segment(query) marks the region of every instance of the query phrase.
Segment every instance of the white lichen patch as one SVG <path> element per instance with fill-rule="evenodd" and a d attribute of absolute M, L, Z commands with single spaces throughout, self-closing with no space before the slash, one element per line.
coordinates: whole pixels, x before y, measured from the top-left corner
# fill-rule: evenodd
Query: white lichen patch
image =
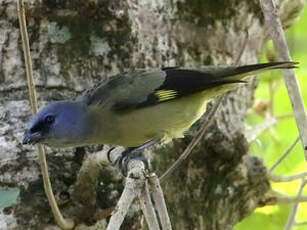
<path fill-rule="evenodd" d="M 0 34 L 0 45 L 3 45 L 5 42 L 7 38 L 7 34 L 8 30 L 4 30 L 4 32 Z"/>
<path fill-rule="evenodd" d="M 59 43 L 63 44 L 71 38 L 71 34 L 68 27 L 64 26 L 58 26 L 56 22 L 52 22 L 48 27 L 48 33 L 50 37 L 50 41 L 53 43 Z"/>
<path fill-rule="evenodd" d="M 215 194 L 218 195 L 222 195 L 223 194 L 223 190 L 221 185 L 217 185 L 216 189 L 215 190 Z"/>
<path fill-rule="evenodd" d="M 66 86 L 66 84 L 63 78 L 55 76 L 47 78 L 47 86 L 50 87 L 55 87 Z"/>
<path fill-rule="evenodd" d="M 1 210 L 0 215 L 0 230 L 11 229 L 15 229 L 17 226 L 17 222 L 13 214 L 5 215 L 7 214 L 4 214 Z"/>
<path fill-rule="evenodd" d="M 111 50 L 111 49 L 108 43 L 105 38 L 98 37 L 94 35 L 91 35 L 90 39 L 91 43 L 91 48 L 90 53 L 96 56 L 104 56 L 108 54 Z"/>

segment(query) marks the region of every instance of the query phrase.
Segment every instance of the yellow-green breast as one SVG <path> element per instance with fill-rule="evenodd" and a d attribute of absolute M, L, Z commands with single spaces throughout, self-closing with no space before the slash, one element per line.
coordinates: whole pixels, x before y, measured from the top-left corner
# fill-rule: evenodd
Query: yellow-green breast
<path fill-rule="evenodd" d="M 118 115 L 116 119 L 119 125 L 118 134 L 118 143 L 113 143 L 116 144 L 132 147 L 141 145 L 147 141 L 154 139 L 158 139 L 162 138 L 163 142 L 173 138 L 183 137 L 183 132 L 189 129 L 192 124 L 200 118 L 205 111 L 207 102 L 205 94 L 202 92 L 191 95 L 166 102 L 156 105 L 134 110 L 130 112 Z"/>

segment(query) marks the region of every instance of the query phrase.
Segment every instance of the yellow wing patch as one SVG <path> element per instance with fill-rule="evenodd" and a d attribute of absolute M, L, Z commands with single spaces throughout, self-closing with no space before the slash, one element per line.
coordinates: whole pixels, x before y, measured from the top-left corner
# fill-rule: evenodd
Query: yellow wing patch
<path fill-rule="evenodd" d="M 160 102 L 170 100 L 176 98 L 178 94 L 177 91 L 173 90 L 157 90 L 159 91 L 155 92 L 155 94 L 158 98 L 158 99 Z"/>

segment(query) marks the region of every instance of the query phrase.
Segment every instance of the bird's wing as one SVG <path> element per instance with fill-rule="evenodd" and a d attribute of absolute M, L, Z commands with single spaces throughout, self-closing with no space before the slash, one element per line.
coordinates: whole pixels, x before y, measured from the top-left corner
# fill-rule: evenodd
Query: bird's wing
<path fill-rule="evenodd" d="M 145 107 L 161 103 L 191 94 L 220 85 L 241 82 L 240 80 L 235 80 L 219 77 L 217 77 L 209 71 L 202 72 L 195 70 L 182 69 L 173 67 L 175 68 L 168 68 L 145 70 L 141 70 L 131 73 L 120 74 L 107 79 L 88 91 L 82 96 L 82 100 L 86 102 L 89 105 L 108 106 L 115 110 L 119 111 L 128 109 Z"/>
<path fill-rule="evenodd" d="M 128 107 L 131 108 L 146 101 L 148 95 L 151 93 L 162 84 L 165 78 L 166 73 L 158 69 L 153 69 L 151 70 L 140 70 L 130 73 L 123 73 L 110 77 L 106 79 L 89 90 L 82 96 L 82 100 L 88 105 L 92 105 L 104 107 L 109 107 L 113 109 L 119 109 L 120 106 Z"/>
<path fill-rule="evenodd" d="M 297 63 L 291 62 L 276 62 L 274 63 L 268 63 L 234 67 L 227 67 L 207 66 L 199 70 L 183 69 L 175 67 L 136 71 L 132 73 L 125 73 L 113 76 L 107 79 L 90 90 L 83 96 L 83 100 L 89 105 L 108 106 L 112 109 L 119 111 L 136 108 L 140 108 L 166 102 L 181 97 L 216 87 L 221 85 L 244 82 L 245 76 L 257 74 L 261 72 L 274 69 L 289 68 L 294 68 Z"/>

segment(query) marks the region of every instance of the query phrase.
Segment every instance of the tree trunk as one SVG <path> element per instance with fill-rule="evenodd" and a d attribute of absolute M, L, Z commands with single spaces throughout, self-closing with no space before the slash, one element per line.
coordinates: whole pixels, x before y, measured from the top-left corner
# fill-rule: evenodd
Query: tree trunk
<path fill-rule="evenodd" d="M 249 64 L 257 62 L 257 56 L 263 47 L 268 37 L 258 0 L 214 1 L 178 0 L 137 0 L 59 1 L 47 0 L 37 1 L 31 0 L 26 3 L 27 21 L 34 69 L 40 105 L 44 105 L 48 101 L 60 100 L 70 98 L 91 87 L 105 77 L 121 72 L 141 68 L 172 66 L 198 67 L 211 64 Z M 254 79 L 225 98 L 214 122 L 200 144 L 182 166 L 162 184 L 174 229 L 225 230 L 232 229 L 236 223 L 251 213 L 259 205 L 259 201 L 269 189 L 269 183 L 266 177 L 266 169 L 261 160 L 248 154 L 248 146 L 242 134 L 245 115 L 253 100 L 253 92 L 258 82 Z M 37 154 L 34 147 L 21 145 L 22 136 L 30 116 L 30 109 L 16 7 L 16 2 L 11 0 L 1 0 L 0 6 L 0 186 L 5 187 L 18 187 L 20 191 L 17 201 L 12 205 L 4 209 L 0 219 L 0 229 L 51 229 L 55 224 L 44 192 Z M 86 180 L 79 173 L 85 162 L 90 161 L 91 153 L 100 150 L 101 146 L 73 149 L 47 149 L 47 157 L 53 188 L 64 215 L 74 218 L 79 224 L 93 224 L 99 217 L 107 215 L 114 206 L 123 188 L 122 176 L 111 168 L 102 169 L 96 165 L 89 169 Z M 161 175 L 180 154 L 191 139 L 198 122 L 191 130 L 184 139 L 178 139 L 149 153 L 155 171 Z M 279 0 L 281 18 L 287 27 L 293 24 L 302 8 L 300 0 Z M 134 209 L 126 219 L 123 229 L 142 229 L 141 213 Z"/>

